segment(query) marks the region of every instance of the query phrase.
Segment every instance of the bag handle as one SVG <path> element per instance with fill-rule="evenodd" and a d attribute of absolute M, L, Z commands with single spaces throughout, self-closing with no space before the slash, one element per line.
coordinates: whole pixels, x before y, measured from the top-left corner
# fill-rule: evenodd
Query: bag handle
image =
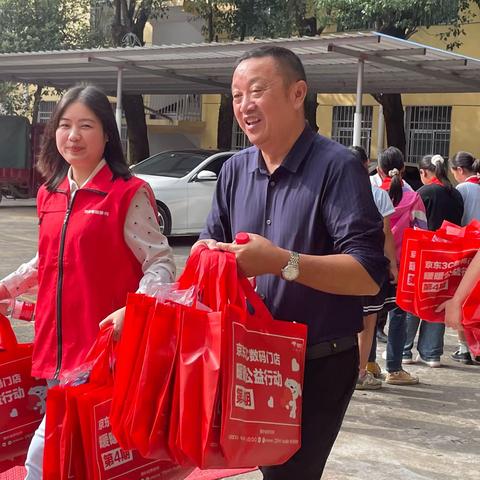
<path fill-rule="evenodd" d="M 8 318 L 1 314 L 0 315 L 0 350 L 7 350 L 5 351 L 14 350 L 18 345 L 15 333 L 10 322 Z"/>
<path fill-rule="evenodd" d="M 78 380 L 83 379 L 80 383 L 84 383 L 87 378 L 89 383 L 105 384 L 112 380 L 112 369 L 114 353 L 114 329 L 113 324 L 108 324 L 101 327 L 94 343 L 86 355 L 81 365 L 70 372 L 64 372 L 61 376 L 61 385 L 73 385 L 77 384 Z"/>
<path fill-rule="evenodd" d="M 93 363 L 89 381 L 93 383 L 105 383 L 106 379 L 112 378 L 115 345 L 114 338 L 114 328 L 113 324 L 108 324 L 101 327 L 96 340 L 86 358 Z"/>
<path fill-rule="evenodd" d="M 250 312 L 247 304 L 246 310 L 248 314 L 252 316 L 255 315 L 256 318 L 264 322 L 268 322 L 273 321 L 273 317 L 269 310 L 259 296 L 255 291 L 249 280 L 243 276 L 239 276 L 239 286 L 244 295 L 246 299 L 248 304 L 253 308 L 253 312 Z"/>

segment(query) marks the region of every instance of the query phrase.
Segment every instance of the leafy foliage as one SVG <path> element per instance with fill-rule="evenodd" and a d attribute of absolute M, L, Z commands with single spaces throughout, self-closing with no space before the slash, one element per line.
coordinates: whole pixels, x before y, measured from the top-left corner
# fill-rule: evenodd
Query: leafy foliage
<path fill-rule="evenodd" d="M 261 38 L 267 38 L 286 37 L 305 34 L 305 27 L 304 20 L 308 12 L 309 0 L 236 0 L 232 1 L 226 0 L 192 0 L 185 3 L 185 7 L 205 20 L 206 24 L 204 33 L 209 41 L 213 41 L 218 36 L 227 38 L 231 40 L 243 40 L 248 37 Z"/>
<path fill-rule="evenodd" d="M 435 25 L 445 25 L 445 32 L 441 33 L 440 37 L 447 42 L 447 48 L 453 48 L 460 45 L 459 37 L 464 33 L 462 25 L 473 19 L 475 14 L 472 10 L 472 4 L 480 5 L 480 0 L 315 0 L 321 18 L 327 23 L 337 25 L 339 30 L 371 29 L 397 37 L 405 39 L 411 37 L 421 26 L 428 27 Z"/>
<path fill-rule="evenodd" d="M 0 0 L 0 53 L 25 52 L 47 50 L 57 50 L 71 48 L 80 48 L 90 46 L 96 40 L 90 29 L 88 13 L 89 0 Z M 28 115 L 31 111 L 34 99 L 29 93 L 27 88 L 13 82 L 0 83 L 0 113 Z"/>

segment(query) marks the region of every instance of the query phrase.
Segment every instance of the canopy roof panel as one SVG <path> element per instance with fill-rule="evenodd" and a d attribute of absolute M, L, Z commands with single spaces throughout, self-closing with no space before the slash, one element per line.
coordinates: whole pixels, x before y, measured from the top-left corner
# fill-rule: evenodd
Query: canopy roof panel
<path fill-rule="evenodd" d="M 218 93 L 229 91 L 233 66 L 237 58 L 246 51 L 262 44 L 272 44 L 289 48 L 301 58 L 306 70 L 308 82 L 312 90 L 321 93 L 356 93 L 358 59 L 363 59 L 365 63 L 363 89 L 365 93 L 417 93 L 480 92 L 480 60 L 460 55 L 373 32 L 360 32 L 285 39 L 271 39 L 239 42 L 190 44 L 119 48 L 0 54 L 0 80 L 38 84 L 64 89 L 81 81 L 96 84 L 110 94 L 115 95 L 118 69 L 123 68 L 123 92 L 128 93 L 159 94 Z"/>

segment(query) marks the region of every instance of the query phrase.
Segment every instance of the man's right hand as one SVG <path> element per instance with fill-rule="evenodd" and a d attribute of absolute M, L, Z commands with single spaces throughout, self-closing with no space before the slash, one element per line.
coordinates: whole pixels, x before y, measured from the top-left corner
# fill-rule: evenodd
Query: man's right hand
<path fill-rule="evenodd" d="M 202 245 L 205 246 L 211 250 L 219 250 L 217 246 L 217 241 L 213 239 L 201 239 L 194 243 L 192 247 L 191 248 L 191 252 L 192 252 L 198 247 Z"/>

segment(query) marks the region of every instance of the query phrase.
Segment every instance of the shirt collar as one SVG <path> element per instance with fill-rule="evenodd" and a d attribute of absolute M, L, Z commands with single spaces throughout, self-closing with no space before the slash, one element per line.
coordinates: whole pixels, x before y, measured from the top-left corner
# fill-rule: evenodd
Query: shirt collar
<path fill-rule="evenodd" d="M 82 188 L 95 177 L 95 176 L 106 164 L 106 163 L 105 159 L 102 159 L 98 164 L 90 175 L 81 186 L 78 185 L 73 178 L 72 167 L 70 166 L 67 173 L 67 176 L 70 189 L 70 193 L 72 194 L 77 190 Z"/>
<path fill-rule="evenodd" d="M 304 129 L 282 162 L 281 166 L 293 173 L 297 171 L 305 158 L 312 144 L 316 134 L 310 127 L 308 124 L 306 124 Z M 248 170 L 251 173 L 258 169 L 263 173 L 268 173 L 260 151 L 257 147 L 255 153 L 251 158 Z"/>

